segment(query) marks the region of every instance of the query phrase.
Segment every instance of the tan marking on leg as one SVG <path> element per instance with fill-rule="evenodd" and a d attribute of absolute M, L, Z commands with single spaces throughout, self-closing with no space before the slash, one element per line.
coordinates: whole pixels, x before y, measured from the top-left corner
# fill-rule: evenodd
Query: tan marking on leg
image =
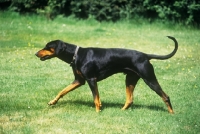
<path fill-rule="evenodd" d="M 48 103 L 49 105 L 53 105 L 57 103 L 58 100 L 69 92 L 75 89 L 79 86 L 80 86 L 80 83 L 77 81 L 74 82 L 65 88 L 60 92 L 58 94 L 55 98 Z"/>
<path fill-rule="evenodd" d="M 130 85 L 126 87 L 126 100 L 125 104 L 122 109 L 123 110 L 124 110 L 130 107 L 133 102 L 133 96 L 134 86 L 132 85 Z"/>
<path fill-rule="evenodd" d="M 170 100 L 166 101 L 166 99 L 164 98 L 162 98 L 166 105 L 168 109 L 169 113 L 173 114 L 174 112 L 172 108 Z"/>
<path fill-rule="evenodd" d="M 166 104 L 168 108 L 169 113 L 174 114 L 174 112 L 172 108 L 170 107 L 169 103 L 166 103 Z"/>
<path fill-rule="evenodd" d="M 162 92 L 162 98 L 166 105 L 168 109 L 169 113 L 173 114 L 174 112 L 172 108 L 172 106 L 170 100 L 170 99 L 167 94 L 163 91 Z"/>
<path fill-rule="evenodd" d="M 96 109 L 96 112 L 100 112 L 101 108 L 100 110 L 101 105 L 102 107 L 101 103 L 98 90 L 97 85 L 95 89 L 95 93 L 96 95 L 92 97 L 94 97 L 94 101 Z"/>

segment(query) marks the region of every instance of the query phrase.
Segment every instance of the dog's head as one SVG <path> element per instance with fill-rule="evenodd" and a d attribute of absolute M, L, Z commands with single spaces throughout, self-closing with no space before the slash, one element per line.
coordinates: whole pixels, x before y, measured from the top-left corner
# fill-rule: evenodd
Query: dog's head
<path fill-rule="evenodd" d="M 42 49 L 38 51 L 35 55 L 40 58 L 40 60 L 44 61 L 48 59 L 50 59 L 56 57 L 62 52 L 63 52 L 66 46 L 65 46 L 64 42 L 63 42 L 59 40 L 56 40 L 52 41 L 46 44 L 46 46 Z"/>

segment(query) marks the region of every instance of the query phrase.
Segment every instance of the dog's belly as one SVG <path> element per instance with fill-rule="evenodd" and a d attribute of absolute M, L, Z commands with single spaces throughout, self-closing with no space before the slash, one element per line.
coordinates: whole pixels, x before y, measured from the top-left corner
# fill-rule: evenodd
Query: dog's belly
<path fill-rule="evenodd" d="M 100 71 L 96 76 L 98 76 L 97 79 L 97 81 L 100 81 L 109 77 L 113 75 L 113 74 L 122 73 L 126 74 L 129 73 L 135 73 L 137 72 L 133 70 L 127 67 L 128 68 L 116 69 L 112 69 Z"/>

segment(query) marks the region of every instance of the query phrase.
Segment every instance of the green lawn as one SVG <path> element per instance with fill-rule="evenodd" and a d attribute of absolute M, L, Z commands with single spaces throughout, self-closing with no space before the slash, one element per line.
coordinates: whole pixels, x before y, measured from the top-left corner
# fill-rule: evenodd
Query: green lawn
<path fill-rule="evenodd" d="M 156 22 L 151 24 L 144 20 L 121 21 L 116 23 L 106 22 L 100 23 L 93 20 L 79 20 L 71 17 L 67 18 L 60 16 L 53 21 L 48 21 L 44 17 L 32 16 L 21 16 L 15 13 L 5 12 L 0 12 L 0 99 L 0 134 L 64 134 L 117 134 L 121 133 L 134 134 L 196 134 L 200 132 L 200 58 L 199 54 L 200 46 L 200 34 L 199 29 L 179 25 L 175 25 L 165 22 Z M 59 91 L 72 82 L 74 78 L 70 66 L 63 62 L 55 58 L 44 62 L 40 61 L 34 54 L 48 42 L 52 40 L 58 39 L 84 47 L 112 47 L 134 49 L 147 53 L 162 54 L 168 54 L 174 49 L 174 43 L 166 37 L 168 35 L 173 36 L 179 41 L 179 48 L 177 54 L 169 60 L 162 61 L 158 60 L 152 60 L 158 80 L 164 91 L 170 96 L 175 114 L 169 114 L 165 105 L 160 97 L 156 94 L 140 79 L 135 91 L 134 105 L 129 109 L 125 111 L 120 110 L 125 101 L 125 75 L 121 74 L 114 75 L 105 80 L 98 83 L 101 98 L 103 106 L 101 113 L 96 113 L 91 92 L 87 84 L 63 97 L 55 106 L 50 107 L 46 104 L 56 96 Z"/>

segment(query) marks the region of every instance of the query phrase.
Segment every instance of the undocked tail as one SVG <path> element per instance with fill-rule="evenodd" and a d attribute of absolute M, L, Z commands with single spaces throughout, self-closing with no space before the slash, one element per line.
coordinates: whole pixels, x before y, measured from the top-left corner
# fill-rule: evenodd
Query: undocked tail
<path fill-rule="evenodd" d="M 148 54 L 149 60 L 152 59 L 156 59 L 163 60 L 171 58 L 173 56 L 174 56 L 178 49 L 178 42 L 177 41 L 174 37 L 168 36 L 167 37 L 174 41 L 175 45 L 175 48 L 174 49 L 170 54 L 166 55 L 158 55 Z"/>

